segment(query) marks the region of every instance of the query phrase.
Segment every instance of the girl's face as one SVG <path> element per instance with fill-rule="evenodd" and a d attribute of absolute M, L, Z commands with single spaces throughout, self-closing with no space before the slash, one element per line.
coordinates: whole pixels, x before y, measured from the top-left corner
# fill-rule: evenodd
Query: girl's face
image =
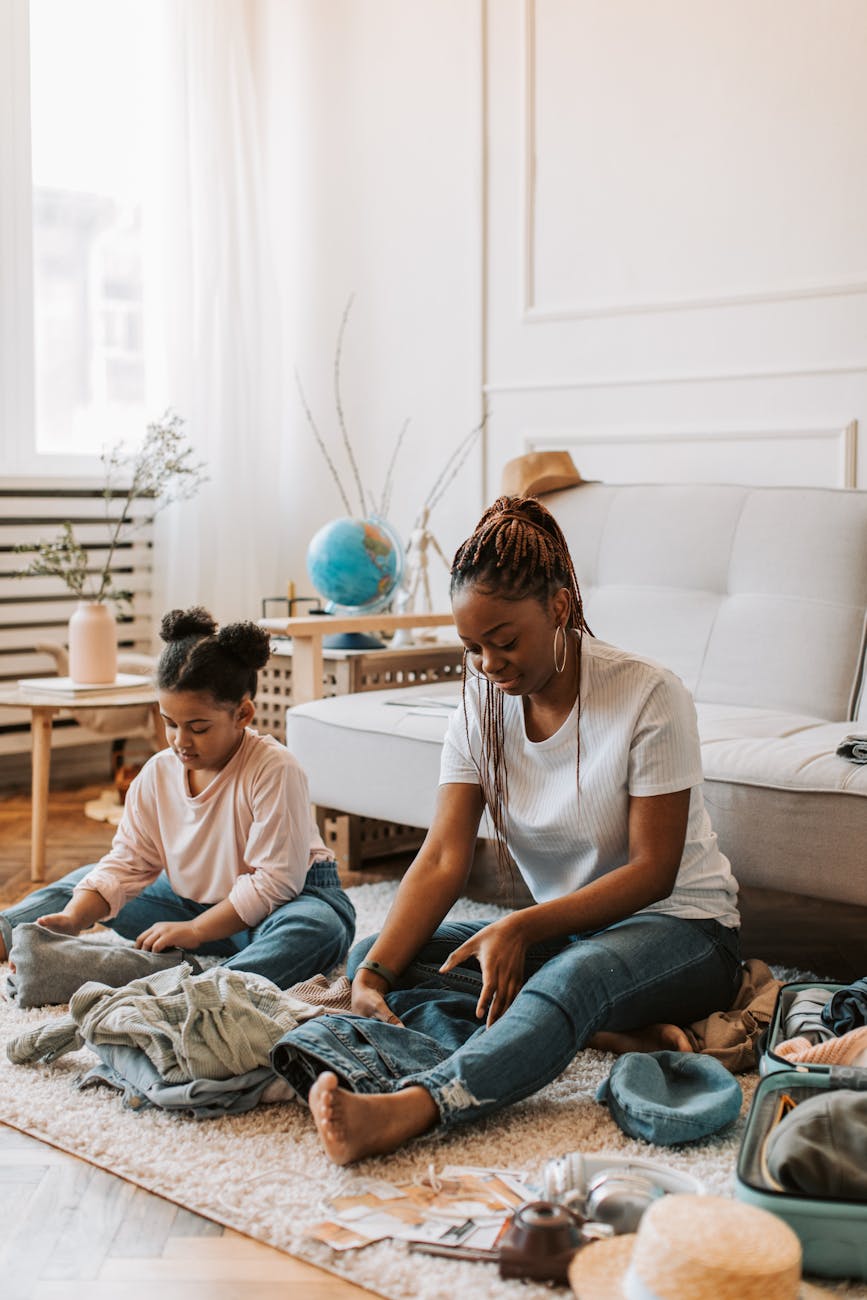
<path fill-rule="evenodd" d="M 555 628 L 566 621 L 571 602 L 567 589 L 558 590 L 545 607 L 533 597 L 516 600 L 508 600 L 482 591 L 470 584 L 459 589 L 452 599 L 452 609 L 458 634 L 468 652 L 468 669 L 485 677 L 506 694 L 523 696 L 541 694 L 555 676 L 553 646 Z"/>
<path fill-rule="evenodd" d="M 239 746 L 245 728 L 251 720 L 255 709 L 248 697 L 236 706 L 217 703 L 210 694 L 204 692 L 160 690 L 159 705 L 169 744 L 187 770 L 216 772 L 223 768 Z"/>

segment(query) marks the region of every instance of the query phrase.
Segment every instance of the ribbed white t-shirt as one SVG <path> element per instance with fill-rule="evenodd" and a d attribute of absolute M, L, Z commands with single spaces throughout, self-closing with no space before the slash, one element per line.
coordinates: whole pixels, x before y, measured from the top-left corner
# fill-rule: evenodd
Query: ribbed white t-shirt
<path fill-rule="evenodd" d="M 257 926 L 274 908 L 294 899 L 303 889 L 308 869 L 315 860 L 331 858 L 319 834 L 311 809 L 306 775 L 295 757 L 279 741 L 247 729 L 237 752 L 199 795 L 189 794 L 184 767 L 171 749 L 164 749 L 149 759 L 132 783 L 125 799 L 124 812 L 110 850 L 76 887 L 96 889 L 108 902 L 113 916 L 165 870 L 174 891 L 182 897 L 211 905 L 228 898 L 246 926 Z"/>
<path fill-rule="evenodd" d="M 507 843 L 533 898 L 540 903 L 566 895 L 628 862 L 628 816 L 630 796 L 652 796 L 690 788 L 691 792 L 685 848 L 672 894 L 644 910 L 688 918 L 714 918 L 727 927 L 738 927 L 737 886 L 728 860 L 720 850 L 701 795 L 703 777 L 695 709 L 691 694 L 672 671 L 586 635 L 583 641 L 580 735 L 580 800 L 576 777 L 578 702 L 554 736 L 537 743 L 527 738 L 522 697 L 503 695 L 504 746 L 508 799 Z M 440 783 L 479 784 L 481 719 L 487 683 L 470 677 L 465 688 L 466 714 L 460 705 L 449 723 L 441 760 Z"/>

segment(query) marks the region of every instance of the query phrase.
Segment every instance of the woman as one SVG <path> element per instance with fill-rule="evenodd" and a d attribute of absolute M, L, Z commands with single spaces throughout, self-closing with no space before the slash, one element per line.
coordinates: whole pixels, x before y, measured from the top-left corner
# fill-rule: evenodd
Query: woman
<path fill-rule="evenodd" d="M 274 1064 L 305 1092 L 326 1152 L 337 1164 L 388 1151 L 435 1126 L 468 1122 L 535 1092 L 556 1077 L 589 1041 L 613 1047 L 634 1027 L 668 1023 L 670 1046 L 686 1045 L 675 1028 L 731 1004 L 739 983 L 737 886 L 705 812 L 694 705 L 683 683 L 659 666 L 594 639 L 584 619 L 581 597 L 565 538 L 552 515 L 534 498 L 501 498 L 489 509 L 453 559 L 451 595 L 456 628 L 466 650 L 462 704 L 451 721 L 443 750 L 438 803 L 430 832 L 400 887 L 382 932 L 350 953 L 353 1017 L 327 1016 L 285 1036 Z M 487 809 L 502 862 L 513 858 L 535 901 L 489 924 L 440 924 L 465 887 L 482 814 Z"/>

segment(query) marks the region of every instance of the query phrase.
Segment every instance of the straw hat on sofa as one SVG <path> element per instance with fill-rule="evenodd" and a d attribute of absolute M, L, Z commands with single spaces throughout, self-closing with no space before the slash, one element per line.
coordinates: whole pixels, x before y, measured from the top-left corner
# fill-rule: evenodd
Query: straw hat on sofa
<path fill-rule="evenodd" d="M 510 496 L 534 496 L 578 485 L 585 482 L 573 461 L 568 451 L 548 450 L 527 453 L 507 462 L 503 467 L 500 490 L 502 494 Z"/>
<path fill-rule="evenodd" d="M 643 1216 L 637 1232 L 594 1242 L 579 1250 L 569 1265 L 569 1281 L 577 1300 L 695 1300 L 696 1296 L 722 1300 L 832 1300 L 831 1293 L 801 1281 L 802 1250 L 798 1237 L 785 1222 L 763 1209 L 720 1197 L 670 1194 L 653 1203 Z"/>

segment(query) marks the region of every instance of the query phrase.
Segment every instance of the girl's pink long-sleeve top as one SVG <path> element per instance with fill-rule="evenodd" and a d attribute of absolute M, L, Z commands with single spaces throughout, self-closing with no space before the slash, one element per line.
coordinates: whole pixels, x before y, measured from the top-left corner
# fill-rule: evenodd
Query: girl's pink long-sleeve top
<path fill-rule="evenodd" d="M 201 794 L 190 795 L 184 767 L 170 748 L 155 754 L 131 783 L 111 849 L 75 888 L 97 890 L 109 905 L 111 918 L 165 870 L 173 890 L 182 897 L 210 905 L 228 898 L 247 928 L 258 924 L 277 907 L 299 895 L 312 862 L 331 858 L 319 834 L 311 808 L 306 775 L 294 756 L 275 739 L 247 729 L 237 752 Z"/>

